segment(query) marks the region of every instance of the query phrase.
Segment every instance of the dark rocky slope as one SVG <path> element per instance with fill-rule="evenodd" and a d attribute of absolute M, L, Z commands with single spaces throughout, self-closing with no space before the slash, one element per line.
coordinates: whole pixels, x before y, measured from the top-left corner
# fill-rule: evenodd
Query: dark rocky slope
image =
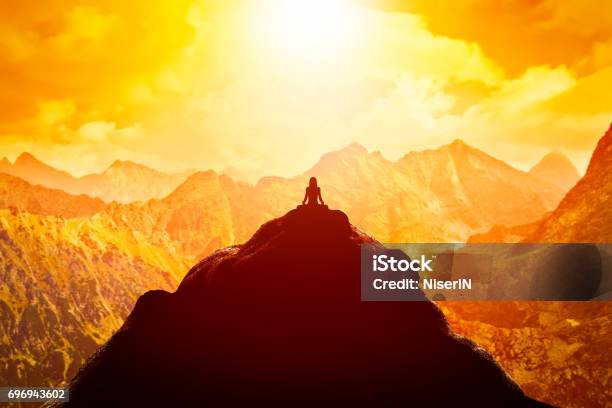
<path fill-rule="evenodd" d="M 283 406 L 312 405 L 506 406 L 541 406 L 538 402 L 526 398 L 520 389 L 489 356 L 467 339 L 458 337 L 450 332 L 441 311 L 431 302 L 360 302 L 360 243 L 374 241 L 351 226 L 345 214 L 339 211 L 317 210 L 295 210 L 263 225 L 246 244 L 219 250 L 192 268 L 175 293 L 152 291 L 141 297 L 121 329 L 87 363 L 72 382 L 69 407 L 114 406 L 192 406 L 196 402 L 211 406 L 259 405 L 264 403 Z"/>

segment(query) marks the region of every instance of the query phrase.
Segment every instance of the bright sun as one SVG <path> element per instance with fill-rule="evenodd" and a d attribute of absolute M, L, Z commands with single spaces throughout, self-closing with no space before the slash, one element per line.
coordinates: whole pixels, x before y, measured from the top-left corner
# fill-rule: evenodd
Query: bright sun
<path fill-rule="evenodd" d="M 358 25 L 356 6 L 348 0 L 270 0 L 262 4 L 263 15 L 260 15 L 260 32 L 266 36 L 265 41 L 278 51 L 297 57 L 319 57 L 343 51 L 354 43 Z"/>

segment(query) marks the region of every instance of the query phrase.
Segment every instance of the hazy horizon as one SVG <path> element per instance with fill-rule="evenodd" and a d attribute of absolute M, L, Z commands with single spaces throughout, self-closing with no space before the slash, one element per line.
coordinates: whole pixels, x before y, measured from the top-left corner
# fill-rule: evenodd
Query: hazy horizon
<path fill-rule="evenodd" d="M 326 154 L 344 150 L 355 144 L 359 145 L 365 148 L 368 154 L 380 153 L 387 161 L 395 162 L 405 155 L 412 152 L 422 152 L 428 150 L 436 150 L 453 142 L 453 141 L 441 145 L 403 152 L 395 159 L 388 157 L 378 150 L 372 150 L 357 142 L 352 142 L 338 149 L 323 152 L 310 164 L 303 169 L 291 174 L 265 174 L 251 178 L 240 169 L 230 165 L 221 169 L 202 166 L 202 167 L 165 168 L 164 166 L 158 167 L 154 164 L 149 164 L 130 159 L 109 159 L 108 163 L 102 165 L 98 168 L 90 172 L 74 172 L 70 170 L 70 166 L 64 166 L 65 160 L 57 165 L 52 161 L 47 161 L 33 153 L 26 151 L 9 155 L 4 155 L 0 153 L 0 160 L 6 158 L 12 165 L 22 154 L 29 154 L 39 161 L 56 169 L 67 173 L 74 177 L 78 178 L 93 174 L 101 174 L 108 169 L 116 162 L 130 162 L 148 167 L 154 170 L 165 173 L 179 173 L 192 171 L 197 172 L 212 170 L 217 173 L 227 175 L 237 180 L 244 181 L 255 185 L 261 178 L 270 177 L 275 177 L 292 178 L 303 174 L 319 162 Z M 559 149 L 555 149 L 545 152 L 532 163 L 520 163 L 508 161 L 489 153 L 475 145 L 467 144 L 471 147 L 479 150 L 495 158 L 503 161 L 516 169 L 527 172 L 543 158 L 548 154 L 558 152 L 565 156 L 576 168 L 582 177 L 585 172 L 590 158 L 581 166 L 573 161 L 571 157 Z M 454 140 L 463 140 L 459 138 Z"/>

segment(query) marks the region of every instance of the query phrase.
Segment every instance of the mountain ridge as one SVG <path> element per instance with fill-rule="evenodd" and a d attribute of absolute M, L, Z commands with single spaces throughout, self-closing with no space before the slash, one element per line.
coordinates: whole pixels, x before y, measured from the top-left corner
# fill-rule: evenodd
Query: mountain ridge
<path fill-rule="evenodd" d="M 7 160 L 2 162 L 0 166 L 0 172 L 18 177 L 32 184 L 54 189 L 58 189 L 74 195 L 85 194 L 108 202 L 117 201 L 123 203 L 128 203 L 136 201 L 145 201 L 152 198 L 162 198 L 185 180 L 193 171 L 188 171 L 170 174 L 161 172 L 144 165 L 130 161 L 116 160 L 101 173 L 88 174 L 81 177 L 75 177 L 69 173 L 58 169 L 43 162 L 30 153 L 22 152 L 12 164 Z"/>
<path fill-rule="evenodd" d="M 33 184 L 40 184 L 47 187 L 62 189 L 71 194 L 86 194 L 101 198 L 106 202 L 117 201 L 125 204 L 136 201 L 145 201 L 151 198 L 161 199 L 169 194 L 192 174 L 198 171 L 192 170 L 170 174 L 164 173 L 139 163 L 128 160 L 116 160 L 100 173 L 89 174 L 78 178 L 44 163 L 28 152 L 23 152 L 12 166 L 8 160 L 2 162 L 9 165 L 8 169 L 0 165 L 0 171 L 17 176 Z M 456 139 L 450 143 L 436 148 L 417 152 L 411 151 L 395 162 L 388 160 L 378 152 L 369 152 L 364 146 L 354 142 L 338 150 L 323 154 L 320 158 L 310 169 L 295 177 L 290 178 L 273 176 L 266 176 L 259 179 L 253 186 L 257 187 L 266 186 L 272 183 L 286 181 L 309 174 L 316 174 L 330 173 L 325 167 L 334 166 L 334 162 L 345 160 L 351 160 L 356 157 L 367 157 L 396 165 L 412 156 L 424 156 L 432 152 L 439 152 L 447 150 L 454 152 L 464 151 L 482 157 L 486 157 L 494 162 L 514 171 L 523 173 L 505 162 L 487 154 L 481 150 L 466 144 L 462 139 Z M 112 178 L 116 176 L 129 177 L 141 176 L 146 173 L 149 178 L 160 178 L 172 179 L 173 189 L 165 187 L 149 193 L 119 194 L 119 190 L 128 191 L 135 184 L 147 184 L 139 180 L 132 180 L 131 186 L 129 182 L 121 182 L 114 186 Z M 31 164 L 45 172 L 51 173 L 51 176 L 43 177 L 43 183 L 27 169 L 14 169 L 16 163 L 20 167 L 26 167 Z"/>
<path fill-rule="evenodd" d="M 40 186 L 34 186 L 20 178 L 5 174 L 0 174 L 0 209 L 5 208 L 15 207 L 30 213 L 44 215 L 52 215 L 69 218 L 89 216 L 104 209 L 106 205 L 102 200 L 84 195 L 75 196 L 67 193 L 62 190 L 52 189 Z"/>
<path fill-rule="evenodd" d="M 379 154 L 369 152 L 362 146 L 354 144 L 338 151 L 327 153 L 308 171 L 292 178 L 274 177 L 261 178 L 255 185 L 238 181 L 210 170 L 193 174 L 165 198 L 124 205 L 110 205 L 104 212 L 112 219 L 148 234 L 159 231 L 183 242 L 179 244 L 189 256 L 200 257 L 220 247 L 246 240 L 267 219 L 280 216 L 286 210 L 302 200 L 304 188 L 310 176 L 318 176 L 325 201 L 335 208 L 345 208 L 357 226 L 386 242 L 461 242 L 474 233 L 496 224 L 537 220 L 554 207 L 563 192 L 466 144 L 453 143 L 434 150 L 412 153 L 396 162 L 389 161 Z M 490 198 L 487 191 L 493 191 Z"/>

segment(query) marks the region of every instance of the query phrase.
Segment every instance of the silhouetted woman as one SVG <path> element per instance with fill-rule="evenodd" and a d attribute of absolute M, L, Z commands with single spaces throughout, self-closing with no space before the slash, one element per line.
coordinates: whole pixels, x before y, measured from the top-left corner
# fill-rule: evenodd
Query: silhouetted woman
<path fill-rule="evenodd" d="M 322 206 L 324 202 L 322 198 L 320 189 L 317 185 L 317 181 L 315 177 L 311 177 L 309 182 L 309 186 L 307 187 L 305 192 L 305 196 L 302 202 L 303 205 L 307 203 L 307 205 L 319 205 L 318 200 Z"/>

